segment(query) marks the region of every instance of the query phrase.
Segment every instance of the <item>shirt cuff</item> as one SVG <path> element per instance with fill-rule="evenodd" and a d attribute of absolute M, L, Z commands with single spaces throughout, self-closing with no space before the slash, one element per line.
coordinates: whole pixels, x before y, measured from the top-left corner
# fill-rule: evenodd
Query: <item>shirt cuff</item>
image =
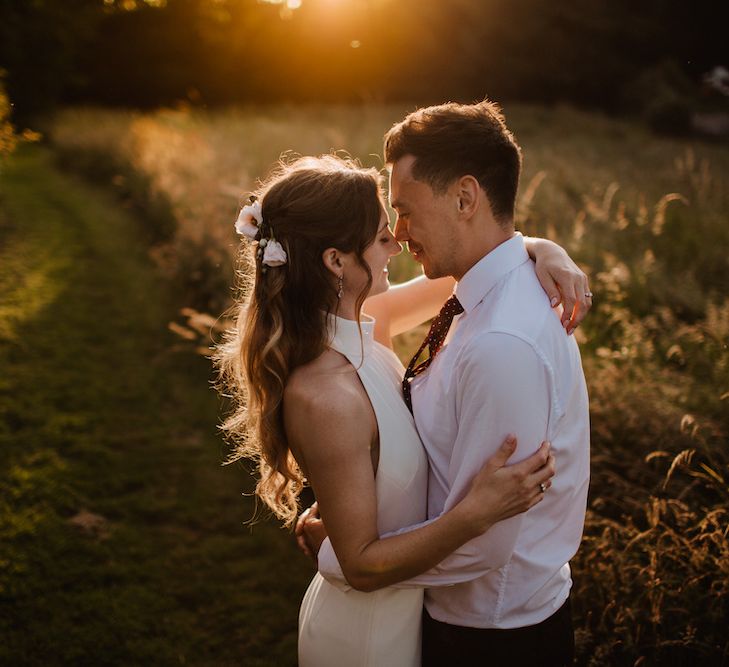
<path fill-rule="evenodd" d="M 322 543 L 317 557 L 318 571 L 328 582 L 343 591 L 348 591 L 353 589 L 347 582 L 328 536 Z"/>

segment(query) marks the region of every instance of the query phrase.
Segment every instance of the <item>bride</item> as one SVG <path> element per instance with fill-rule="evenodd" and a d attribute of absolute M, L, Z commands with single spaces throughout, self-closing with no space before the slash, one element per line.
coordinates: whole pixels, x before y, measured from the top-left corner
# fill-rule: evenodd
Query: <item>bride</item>
<path fill-rule="evenodd" d="M 530 458 L 512 466 L 505 465 L 516 444 L 510 437 L 473 479 L 469 492 L 454 508 L 422 528 L 384 538 L 380 536 L 426 519 L 427 459 L 400 391 L 404 369 L 392 350 L 390 338 L 433 317 L 453 290 L 453 280 L 417 278 L 388 291 L 388 260 L 402 250 L 390 231 L 378 174 L 332 155 L 283 163 L 242 210 L 235 228 L 248 241 L 255 271 L 236 306 L 236 326 L 218 350 L 217 364 L 235 408 L 222 427 L 237 444 L 236 454 L 259 461 L 258 495 L 287 526 L 293 526 L 298 513 L 297 496 L 306 482 L 312 486 L 334 550 L 352 589 L 343 592 L 316 574 L 308 589 L 299 616 L 299 665 L 420 665 L 421 589 L 399 589 L 391 585 L 424 572 L 496 522 L 525 511 L 541 500 L 555 469 L 546 442 Z M 544 255 L 545 268 L 555 274 L 571 262 L 563 251 L 550 242 L 529 239 L 530 254 Z M 388 306 L 392 315 L 387 330 L 367 315 L 367 298 L 374 307 Z"/>

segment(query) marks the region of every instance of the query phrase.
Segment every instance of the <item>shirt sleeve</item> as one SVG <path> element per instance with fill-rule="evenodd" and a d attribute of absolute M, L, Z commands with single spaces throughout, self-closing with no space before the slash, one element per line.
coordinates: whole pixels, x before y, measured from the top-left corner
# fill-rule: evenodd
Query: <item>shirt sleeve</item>
<path fill-rule="evenodd" d="M 317 567 L 319 572 L 328 582 L 344 591 L 352 589 L 344 575 L 333 548 L 330 539 L 327 537 L 322 543 L 319 550 L 317 558 Z"/>
<path fill-rule="evenodd" d="M 444 512 L 449 510 L 465 496 L 475 475 L 483 465 L 498 449 L 507 435 L 513 432 L 517 437 L 517 449 L 508 463 L 515 463 L 531 455 L 547 437 L 551 402 L 550 381 L 548 369 L 531 344 L 520 337 L 511 333 L 491 331 L 471 339 L 457 363 L 456 408 L 458 423 L 458 432 L 448 473 L 450 491 L 445 503 Z M 429 571 L 396 585 L 401 588 L 448 586 L 478 578 L 490 570 L 502 567 L 510 560 L 525 516 L 521 514 L 496 524 L 485 533 L 465 544 Z M 346 586 L 345 580 L 330 544 L 326 539 L 319 554 L 319 572 L 335 585 Z M 388 534 L 383 537 L 410 531 L 433 521 L 434 516 L 429 521 Z"/>

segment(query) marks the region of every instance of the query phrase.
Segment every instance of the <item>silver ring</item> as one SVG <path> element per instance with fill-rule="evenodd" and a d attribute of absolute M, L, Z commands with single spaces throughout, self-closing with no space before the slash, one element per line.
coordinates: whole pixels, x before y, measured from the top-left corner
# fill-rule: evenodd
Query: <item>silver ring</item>
<path fill-rule="evenodd" d="M 587 298 L 591 298 L 593 297 L 593 293 L 591 292 L 587 292 L 583 295 Z"/>
<path fill-rule="evenodd" d="M 545 493 L 547 488 L 544 483 L 540 483 L 539 486 L 541 493 Z"/>

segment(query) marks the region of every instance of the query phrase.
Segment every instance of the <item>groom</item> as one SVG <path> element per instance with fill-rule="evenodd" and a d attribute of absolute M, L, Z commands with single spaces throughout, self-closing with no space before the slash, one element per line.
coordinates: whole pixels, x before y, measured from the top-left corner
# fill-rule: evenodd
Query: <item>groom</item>
<path fill-rule="evenodd" d="M 397 215 L 395 235 L 421 264 L 428 278 L 454 276 L 457 286 L 428 335 L 431 358 L 423 363 L 411 362 L 402 387 L 430 461 L 428 515 L 432 520 L 462 499 L 475 473 L 498 448 L 506 434 L 515 432 L 519 445 L 511 463 L 531 455 L 530 444 L 550 439 L 558 470 L 542 501 L 527 512 L 499 523 L 452 554 L 431 571 L 399 585 L 426 587 L 423 633 L 423 665 L 439 666 L 484 663 L 495 665 L 561 666 L 573 663 L 574 643 L 569 601 L 571 582 L 569 561 L 579 546 L 583 527 L 589 476 L 589 431 L 588 400 L 578 347 L 573 337 L 567 336 L 540 286 L 520 235 L 515 234 L 513 216 L 522 155 L 497 106 L 487 101 L 472 105 L 447 104 L 415 111 L 390 130 L 385 137 L 385 159 L 391 167 L 390 198 Z M 327 577 L 342 575 L 328 539 L 319 553 L 319 570 Z"/>

